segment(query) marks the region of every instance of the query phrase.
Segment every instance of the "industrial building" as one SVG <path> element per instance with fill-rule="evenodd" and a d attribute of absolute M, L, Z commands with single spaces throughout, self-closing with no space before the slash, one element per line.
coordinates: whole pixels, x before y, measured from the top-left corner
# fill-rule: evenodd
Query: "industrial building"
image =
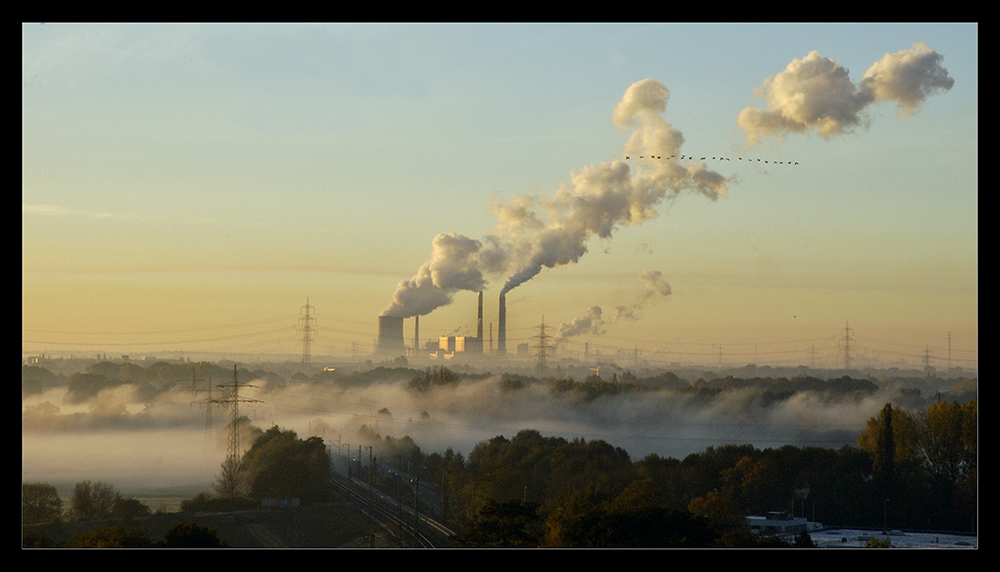
<path fill-rule="evenodd" d="M 482 356 L 487 352 L 484 337 L 483 302 L 483 291 L 478 294 L 478 307 L 476 336 L 441 336 L 436 346 L 431 343 L 424 346 L 424 354 L 431 359 L 452 359 L 458 353 L 465 357 Z M 375 355 L 384 358 L 406 355 L 420 355 L 419 330 L 419 316 L 415 316 L 414 341 L 413 346 L 408 350 L 403 338 L 403 317 L 379 316 L 379 324 Z M 500 323 L 497 353 L 505 356 L 506 323 L 504 295 L 500 296 Z M 491 325 L 489 351 L 493 350 Z"/>

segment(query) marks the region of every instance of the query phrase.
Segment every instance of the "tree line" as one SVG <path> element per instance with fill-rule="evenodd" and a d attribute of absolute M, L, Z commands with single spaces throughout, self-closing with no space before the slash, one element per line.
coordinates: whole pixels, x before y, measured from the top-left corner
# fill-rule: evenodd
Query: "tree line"
<path fill-rule="evenodd" d="M 136 499 L 123 496 L 111 483 L 85 480 L 75 484 L 68 508 L 64 513 L 62 500 L 56 488 L 49 483 L 39 482 L 22 483 L 22 548 L 159 548 L 226 547 L 214 530 L 202 527 L 192 522 L 180 522 L 169 529 L 162 539 L 154 539 L 140 527 L 131 526 L 134 521 L 152 515 L 150 508 Z M 77 522 L 101 522 L 100 526 L 79 532 L 68 542 L 53 541 L 35 525 L 61 525 L 64 521 Z"/>
<path fill-rule="evenodd" d="M 441 514 L 464 532 L 455 540 L 463 546 L 655 547 L 809 545 L 808 538 L 779 540 L 754 537 L 748 529 L 745 516 L 784 511 L 830 526 L 977 532 L 977 398 L 965 403 L 940 401 L 915 414 L 888 404 L 857 438 L 857 445 L 834 449 L 788 446 L 760 449 L 746 443 L 715 447 L 678 459 L 652 454 L 634 462 L 624 450 L 603 441 L 547 437 L 534 430 L 523 430 L 510 439 L 501 435 L 479 443 L 466 457 L 449 449 L 442 453 L 423 454 L 412 440 L 381 437 L 367 428 L 365 438 L 376 441 L 389 456 L 405 456 L 423 481 L 432 483 L 441 496 Z M 392 493 L 398 485 L 386 480 L 386 491 Z"/>

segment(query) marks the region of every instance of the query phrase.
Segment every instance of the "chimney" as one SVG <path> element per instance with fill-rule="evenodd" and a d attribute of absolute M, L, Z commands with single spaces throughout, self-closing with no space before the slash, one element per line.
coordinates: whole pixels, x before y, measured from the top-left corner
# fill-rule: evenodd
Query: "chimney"
<path fill-rule="evenodd" d="M 506 355 L 506 319 L 505 294 L 501 294 L 499 298 L 499 315 L 497 352 L 502 355 Z"/>
<path fill-rule="evenodd" d="M 477 337 L 481 344 L 483 340 L 483 292 L 479 290 L 478 297 L 478 310 L 477 333 Z"/>
<path fill-rule="evenodd" d="M 419 344 L 419 315 L 415 315 L 415 327 L 414 338 L 413 355 L 415 356 L 419 355 L 420 351 Z"/>

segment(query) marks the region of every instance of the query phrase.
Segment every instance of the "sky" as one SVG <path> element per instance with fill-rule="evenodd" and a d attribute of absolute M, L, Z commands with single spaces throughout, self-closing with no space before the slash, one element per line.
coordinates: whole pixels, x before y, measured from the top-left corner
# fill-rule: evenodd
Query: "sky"
<path fill-rule="evenodd" d="M 636 352 L 655 361 L 839 365 L 846 327 L 859 364 L 935 364 L 978 365 L 978 26 L 974 24 L 154 24 L 22 24 L 22 353 L 137 355 L 176 352 L 239 354 L 301 353 L 303 305 L 311 305 L 315 355 L 344 356 L 372 352 L 380 313 L 403 315 L 409 344 L 413 315 L 420 314 L 421 341 L 452 333 L 475 335 L 477 289 L 484 291 L 487 328 L 496 327 L 498 293 L 507 286 L 508 346 L 529 342 L 543 322 L 560 341 L 557 355 L 581 357 L 583 351 Z"/>

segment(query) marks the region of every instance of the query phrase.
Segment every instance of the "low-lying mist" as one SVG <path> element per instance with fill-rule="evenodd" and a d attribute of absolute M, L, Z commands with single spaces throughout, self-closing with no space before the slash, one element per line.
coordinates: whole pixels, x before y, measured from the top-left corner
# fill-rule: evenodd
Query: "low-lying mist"
<path fill-rule="evenodd" d="M 358 431 L 365 426 L 382 436 L 409 436 L 427 453 L 452 449 L 467 455 L 478 442 L 500 435 L 511 437 L 523 429 L 535 429 L 546 435 L 608 441 L 638 459 L 650 454 L 679 458 L 714 445 L 750 443 L 759 448 L 787 445 L 835 448 L 854 444 L 858 434 L 887 401 L 913 400 L 913 392 L 883 389 L 868 381 L 836 382 L 772 380 L 689 382 L 661 377 L 610 382 L 593 376 L 584 382 L 509 375 L 469 374 L 434 380 L 430 371 L 398 368 L 321 377 L 294 376 L 288 383 L 273 375 L 245 382 L 256 387 L 241 390 L 240 413 L 261 429 L 275 425 L 296 431 L 300 436 L 321 435 L 334 453 L 362 445 Z M 22 481 L 49 481 L 62 489 L 84 479 L 112 482 L 125 492 L 171 487 L 210 489 L 226 454 L 229 406 L 217 402 L 209 412 L 205 397 L 179 384 L 158 393 L 139 391 L 139 385 L 127 383 L 102 389 L 85 398 L 70 394 L 66 385 L 55 385 L 22 398 Z"/>

